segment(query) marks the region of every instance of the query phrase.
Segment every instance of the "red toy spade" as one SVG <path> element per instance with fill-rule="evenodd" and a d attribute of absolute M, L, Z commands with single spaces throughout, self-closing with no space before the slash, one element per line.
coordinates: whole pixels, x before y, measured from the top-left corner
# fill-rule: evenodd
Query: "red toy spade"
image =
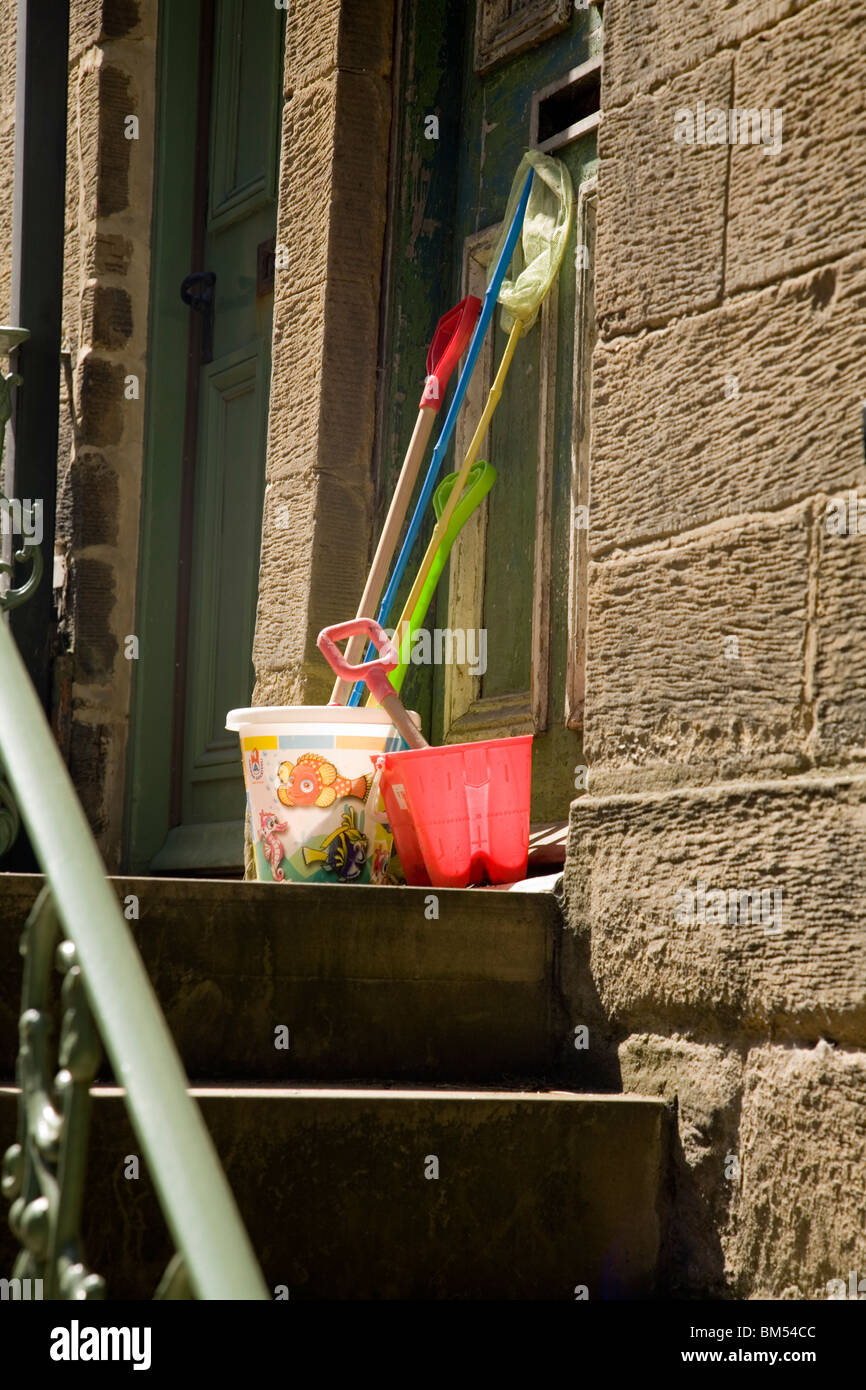
<path fill-rule="evenodd" d="M 437 413 L 442 403 L 450 376 L 469 343 L 481 309 L 481 301 L 471 294 L 444 315 L 437 326 L 427 356 L 427 377 L 417 419 L 357 613 L 358 620 L 376 610 L 392 560 Z M 349 664 L 356 663 L 363 653 L 363 633 L 359 630 L 347 647 L 345 658 Z M 334 684 L 330 703 L 344 703 L 352 685 L 341 678 Z"/>

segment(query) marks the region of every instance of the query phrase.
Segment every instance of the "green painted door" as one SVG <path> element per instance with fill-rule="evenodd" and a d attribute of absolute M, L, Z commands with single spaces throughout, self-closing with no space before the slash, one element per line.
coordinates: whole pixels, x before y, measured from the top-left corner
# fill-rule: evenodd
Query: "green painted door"
<path fill-rule="evenodd" d="M 163 38 L 159 172 L 152 323 L 153 349 L 166 348 L 168 359 L 155 360 L 149 400 L 151 493 L 142 540 L 142 643 L 139 663 L 130 826 L 130 866 L 158 871 L 229 871 L 242 869 L 244 792 L 236 739 L 224 729 L 227 710 L 250 702 L 254 678 L 251 658 L 257 596 L 272 325 L 274 245 L 282 66 L 282 13 L 258 0 L 215 0 L 180 16 L 169 6 Z M 210 100 L 200 93 L 197 114 L 190 101 L 191 74 L 182 67 L 193 51 Z M 200 315 L 196 353 L 179 370 L 191 313 Z M 171 165 L 178 156 L 188 160 L 190 181 L 177 185 Z M 160 499 L 173 510 L 169 528 L 152 514 Z"/>
<path fill-rule="evenodd" d="M 384 416 L 382 470 L 386 480 L 410 427 L 415 391 L 404 362 L 423 363 L 424 333 L 430 330 L 428 300 L 439 314 L 465 292 L 483 294 L 488 263 L 515 170 L 525 149 L 534 144 L 566 162 L 574 182 L 576 217 L 560 276 L 533 330 L 520 343 L 482 454 L 499 474 L 488 501 L 466 528 L 452 558 L 450 582 L 443 582 L 426 626 L 464 634 L 465 662 L 459 640 L 439 644 L 455 661 L 411 670 L 404 693 L 423 713 L 434 740 L 461 741 L 533 732 L 533 821 L 564 819 L 582 767 L 583 604 L 588 486 L 589 374 L 593 332 L 594 185 L 602 39 L 601 9 L 530 0 L 506 5 L 481 1 L 468 7 L 411 5 L 413 20 L 403 50 L 404 100 L 398 182 L 393 212 L 393 305 L 389 359 L 398 365 Z M 446 468 L 458 467 L 505 343 L 497 315 L 496 329 L 490 332 Z M 460 78 L 432 77 L 427 67 L 435 51 Z M 439 139 L 429 139 L 431 114 L 439 116 Z"/>

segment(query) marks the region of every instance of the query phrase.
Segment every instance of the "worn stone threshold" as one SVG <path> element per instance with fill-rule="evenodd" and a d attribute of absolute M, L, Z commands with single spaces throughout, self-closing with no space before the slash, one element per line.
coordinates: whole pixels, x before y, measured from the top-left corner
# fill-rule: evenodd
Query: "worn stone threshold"
<path fill-rule="evenodd" d="M 450 899 L 464 897 L 467 903 L 478 898 L 479 892 L 496 892 L 529 893 L 553 897 L 561 871 L 533 876 L 510 884 L 480 885 L 458 888 L 404 885 L 343 884 L 323 882 L 306 883 L 290 882 L 280 884 L 242 879 L 202 876 L 116 874 L 106 876 L 118 889 L 125 888 L 131 892 L 146 888 L 157 888 L 169 897 L 192 897 L 198 891 L 211 896 L 216 889 L 223 897 L 238 899 L 255 896 L 266 898 L 270 895 L 286 893 L 286 902 L 304 897 L 316 897 L 321 893 L 385 895 L 384 902 L 399 894 L 422 901 L 430 894 L 445 895 Z M 5 883 L 11 889 L 27 890 L 32 887 L 34 895 L 45 882 L 44 875 L 35 873 L 1 872 L 0 877 L 0 894 Z"/>
<path fill-rule="evenodd" d="M 186 826 L 173 828 L 162 848 L 150 863 L 149 872 L 154 876 L 170 875 L 191 876 L 224 876 L 236 880 L 243 877 L 243 821 L 212 824 L 208 826 Z M 565 861 L 569 824 L 568 820 L 534 823 L 530 826 L 528 864 L 529 869 L 560 869 Z M 485 885 L 493 887 L 508 887 L 512 885 Z M 198 868 L 189 867 L 195 863 L 202 867 Z M 228 845 L 233 852 L 225 853 Z"/>

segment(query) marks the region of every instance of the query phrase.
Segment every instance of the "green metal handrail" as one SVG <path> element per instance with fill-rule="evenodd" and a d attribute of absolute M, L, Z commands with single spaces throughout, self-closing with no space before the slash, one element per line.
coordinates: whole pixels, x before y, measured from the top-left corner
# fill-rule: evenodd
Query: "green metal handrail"
<path fill-rule="evenodd" d="M 196 1103 L 188 1093 L 185 1073 L 129 928 L 108 881 L 96 844 L 38 699 L 5 620 L 0 615 L 0 755 L 53 898 L 54 910 L 71 945 L 64 968 L 71 970 L 74 989 L 76 969 L 119 1084 L 124 1088 L 132 1122 L 155 1184 L 164 1215 L 195 1296 L 204 1299 L 252 1300 L 270 1298 L 234 1199 Z M 86 1067 L 83 1063 L 81 1084 L 87 1089 Z M 27 1014 L 22 1020 L 22 1042 L 27 1025 Z"/>

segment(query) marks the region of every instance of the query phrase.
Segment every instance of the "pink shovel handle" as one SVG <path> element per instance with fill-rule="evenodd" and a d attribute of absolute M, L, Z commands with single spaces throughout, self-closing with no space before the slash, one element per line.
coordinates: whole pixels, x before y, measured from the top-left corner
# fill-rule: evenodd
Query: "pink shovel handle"
<path fill-rule="evenodd" d="M 358 680 L 365 681 L 374 698 L 381 704 L 385 697 L 395 693 L 388 679 L 388 672 L 396 668 L 399 662 L 397 648 L 379 624 L 373 619 L 362 617 L 331 626 L 321 631 L 317 639 L 318 647 L 338 677 L 343 680 L 353 683 Z M 335 643 L 360 633 L 365 634 L 374 645 L 379 655 L 379 659 L 355 665 L 349 663 Z"/>

